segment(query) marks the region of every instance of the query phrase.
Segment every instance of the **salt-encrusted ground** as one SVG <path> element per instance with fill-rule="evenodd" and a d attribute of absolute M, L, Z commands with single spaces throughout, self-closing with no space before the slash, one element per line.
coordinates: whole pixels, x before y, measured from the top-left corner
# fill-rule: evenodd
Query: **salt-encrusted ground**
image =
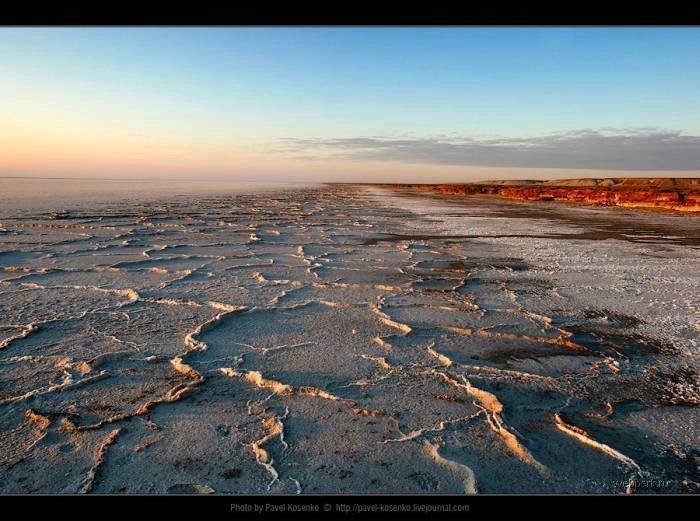
<path fill-rule="evenodd" d="M 2 493 L 311 493 L 696 492 L 698 484 L 698 244 L 697 219 L 608 209 L 564 208 L 505 202 L 442 199 L 356 186 L 336 186 L 247 195 L 197 196 L 151 204 L 128 201 L 60 212 L 3 210 L 0 220 L 0 447 Z"/>

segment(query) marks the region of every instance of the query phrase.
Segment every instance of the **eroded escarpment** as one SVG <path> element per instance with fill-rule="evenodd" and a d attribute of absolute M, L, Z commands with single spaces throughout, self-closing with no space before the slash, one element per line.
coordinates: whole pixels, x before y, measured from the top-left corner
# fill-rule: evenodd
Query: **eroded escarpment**
<path fill-rule="evenodd" d="M 547 201 L 575 203 L 592 205 L 677 211 L 682 212 L 700 212 L 700 179 L 694 178 L 606 178 L 604 179 L 569 179 L 545 181 L 498 181 L 479 183 L 449 184 L 422 184 L 384 185 L 390 187 L 426 190 L 445 195 L 463 196 L 468 195 L 487 195 L 521 201 Z"/>
<path fill-rule="evenodd" d="M 505 208 L 451 208 L 430 214 L 387 191 L 340 186 L 257 195 L 205 197 L 147 205 L 125 203 L 104 208 L 3 216 L 0 249 L 0 405 L 3 493 L 501 493 L 505 492 L 660 493 L 697 491 L 697 340 L 697 304 L 688 288 L 697 285 L 697 255 L 682 232 L 667 241 L 646 221 L 638 236 L 591 238 L 601 231 L 589 220 L 547 220 L 537 213 L 509 217 Z"/>

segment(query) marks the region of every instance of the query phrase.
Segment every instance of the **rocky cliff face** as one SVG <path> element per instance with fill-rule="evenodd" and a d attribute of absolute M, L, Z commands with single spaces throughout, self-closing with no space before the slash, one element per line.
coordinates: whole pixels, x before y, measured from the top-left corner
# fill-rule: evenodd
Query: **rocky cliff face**
<path fill-rule="evenodd" d="M 608 206 L 632 207 L 690 212 L 700 212 L 700 179 L 692 178 L 608 178 L 604 179 L 587 179 L 543 181 L 523 181 L 458 184 L 428 184 L 394 185 L 428 190 L 447 195 L 489 195 L 524 201 L 553 201 Z"/>

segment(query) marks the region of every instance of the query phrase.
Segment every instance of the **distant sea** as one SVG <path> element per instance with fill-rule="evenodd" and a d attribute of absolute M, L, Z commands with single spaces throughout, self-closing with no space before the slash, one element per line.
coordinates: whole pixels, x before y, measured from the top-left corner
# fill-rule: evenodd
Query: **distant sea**
<path fill-rule="evenodd" d="M 35 178 L 21 177 L 0 177 L 0 210 L 7 211 L 23 209 L 65 209 L 95 205 L 115 204 L 126 201 L 153 201 L 195 196 L 222 195 L 237 193 L 255 193 L 313 186 L 311 183 L 257 182 L 230 180 L 144 179 L 122 179 Z"/>

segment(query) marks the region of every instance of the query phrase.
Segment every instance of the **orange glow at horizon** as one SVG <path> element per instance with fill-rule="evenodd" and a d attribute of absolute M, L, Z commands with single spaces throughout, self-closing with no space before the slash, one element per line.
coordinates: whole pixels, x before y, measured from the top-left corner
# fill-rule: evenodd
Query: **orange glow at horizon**
<path fill-rule="evenodd" d="M 0 176 L 105 178 L 224 179 L 287 181 L 344 182 L 466 182 L 490 179 L 539 179 L 593 177 L 700 177 L 700 171 L 626 171 L 503 167 L 457 166 L 377 161 L 352 161 L 329 158 L 301 159 L 267 151 L 253 144 L 230 145 L 220 140 L 188 140 L 180 136 L 137 134 L 105 127 L 88 131 L 84 128 L 57 125 L 49 119 L 46 124 L 21 125 L 16 121 L 9 121 L 7 115 L 0 122 Z"/>

